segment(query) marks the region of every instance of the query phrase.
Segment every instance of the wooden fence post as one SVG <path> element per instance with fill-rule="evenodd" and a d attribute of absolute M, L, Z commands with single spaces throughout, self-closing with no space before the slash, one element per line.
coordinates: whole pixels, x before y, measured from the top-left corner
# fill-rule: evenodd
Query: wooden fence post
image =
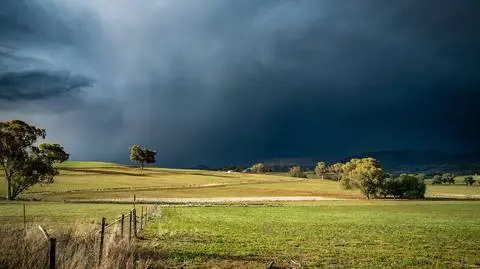
<path fill-rule="evenodd" d="M 132 237 L 132 219 L 133 211 L 134 210 L 130 211 L 129 218 L 129 241 Z"/>
<path fill-rule="evenodd" d="M 48 239 L 49 251 L 49 269 L 55 269 L 56 267 L 56 238 L 50 238 Z"/>
<path fill-rule="evenodd" d="M 137 222 L 136 209 L 133 209 L 133 215 L 132 219 L 133 223 L 133 237 L 136 238 L 137 238 Z"/>
<path fill-rule="evenodd" d="M 144 207 L 142 205 L 141 209 L 140 224 L 140 230 L 144 229 L 143 228 L 143 224 L 144 224 L 143 220 L 144 210 L 143 211 Z"/>
<path fill-rule="evenodd" d="M 45 238 L 48 242 L 49 250 L 48 252 L 49 256 L 49 269 L 55 269 L 56 267 L 56 238 L 51 238 L 50 236 L 45 229 L 44 229 L 39 225 L 38 227 L 40 231 L 41 231 Z"/>
<path fill-rule="evenodd" d="M 123 213 L 121 216 L 121 225 L 120 232 L 122 239 L 124 235 L 124 217 L 125 217 Z"/>
<path fill-rule="evenodd" d="M 23 204 L 23 219 L 24 229 L 26 232 L 26 206 L 27 205 Z"/>
<path fill-rule="evenodd" d="M 105 226 L 106 218 L 104 217 L 102 218 L 101 231 L 100 241 L 99 256 L 99 260 L 98 264 L 100 265 L 102 261 L 103 255 L 104 238 L 105 232 Z"/>
<path fill-rule="evenodd" d="M 26 206 L 27 205 L 23 204 L 23 251 L 24 257 L 27 257 L 27 240 L 26 242 L 27 235 L 26 218 Z M 25 267 L 25 258 L 23 264 Z"/>
<path fill-rule="evenodd" d="M 146 209 L 145 224 L 147 223 L 149 214 L 149 206 L 147 206 Z"/>

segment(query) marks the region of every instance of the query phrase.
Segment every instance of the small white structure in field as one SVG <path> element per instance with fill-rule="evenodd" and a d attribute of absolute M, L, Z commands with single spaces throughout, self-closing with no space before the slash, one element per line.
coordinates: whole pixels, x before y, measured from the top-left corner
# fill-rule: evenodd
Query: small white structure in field
<path fill-rule="evenodd" d="M 233 171 L 232 170 L 228 170 L 227 173 L 232 173 Z"/>

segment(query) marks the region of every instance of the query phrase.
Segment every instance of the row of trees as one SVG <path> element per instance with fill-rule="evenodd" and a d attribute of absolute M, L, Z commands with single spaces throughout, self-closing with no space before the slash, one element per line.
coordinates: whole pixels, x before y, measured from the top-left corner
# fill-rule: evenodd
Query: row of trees
<path fill-rule="evenodd" d="M 271 167 L 264 165 L 266 164 L 260 163 L 258 163 L 243 171 L 248 172 L 261 174 L 265 173 L 272 172 L 272 171 Z M 288 172 L 291 177 L 304 178 L 306 178 L 306 175 L 305 175 L 301 166 L 292 166 L 294 167 L 290 167 Z"/>
<path fill-rule="evenodd" d="M 336 163 L 329 166 L 327 163 L 323 162 L 318 162 L 314 170 L 316 174 L 316 175 L 322 179 L 326 179 L 326 178 L 334 180 L 340 180 L 340 175 L 342 171 L 344 164 L 340 163 Z"/>
<path fill-rule="evenodd" d="M 432 183 L 433 185 L 438 184 L 455 184 L 455 180 L 456 174 L 446 173 L 442 175 L 435 175 L 432 180 Z"/>
<path fill-rule="evenodd" d="M 336 163 L 329 166 L 324 162 L 319 162 L 315 168 L 315 172 L 318 177 L 324 179 L 337 180 L 341 180 L 344 168 L 344 164 L 340 163 Z M 451 173 L 445 173 L 441 175 L 435 175 L 432 179 L 432 185 L 443 184 L 455 184 L 456 175 Z M 473 176 L 466 176 L 464 179 L 464 184 L 472 186 L 476 181 Z M 424 182 L 425 177 L 422 173 L 415 176 Z M 388 177 L 390 178 L 393 176 L 389 175 Z"/>
<path fill-rule="evenodd" d="M 424 198 L 426 190 L 426 186 L 423 175 L 411 175 L 405 174 L 395 177 L 383 171 L 379 161 L 372 158 L 365 158 L 359 159 L 355 158 L 345 163 L 337 163 L 330 165 L 324 162 L 319 162 L 314 170 L 317 176 L 323 179 L 327 177 L 330 179 L 339 180 L 342 186 L 346 189 L 359 189 L 365 196 L 368 199 L 381 196 L 387 198 L 387 197 L 408 199 L 415 199 Z M 294 166 L 289 169 L 289 175 L 293 177 L 306 178 L 305 174 L 300 166 Z M 264 164 L 258 163 L 251 167 L 251 171 L 255 173 L 264 173 L 268 171 Z"/>
<path fill-rule="evenodd" d="M 318 176 L 323 178 L 328 173 L 333 174 L 335 179 L 340 180 L 341 185 L 346 189 L 359 189 L 365 196 L 368 199 L 379 196 L 396 198 L 413 199 L 424 198 L 426 187 L 423 176 L 403 174 L 398 177 L 394 177 L 389 174 L 384 172 L 378 160 L 371 158 L 365 158 L 359 159 L 355 158 L 345 163 L 337 163 L 330 166 L 323 162 L 318 163 L 315 171 Z"/>
<path fill-rule="evenodd" d="M 434 185 L 439 184 L 455 184 L 456 182 L 455 180 L 456 176 L 455 174 L 449 173 L 445 173 L 441 175 L 435 175 L 432 180 L 432 184 Z M 465 184 L 469 186 L 470 186 L 474 185 L 476 181 L 473 176 L 465 176 L 463 182 Z"/>

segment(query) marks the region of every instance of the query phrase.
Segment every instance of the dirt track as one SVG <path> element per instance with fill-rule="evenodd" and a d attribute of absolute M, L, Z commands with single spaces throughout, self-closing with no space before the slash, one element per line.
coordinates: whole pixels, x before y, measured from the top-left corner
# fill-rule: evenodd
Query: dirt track
<path fill-rule="evenodd" d="M 264 196 L 259 197 L 226 197 L 204 198 L 169 198 L 147 199 L 140 199 L 145 202 L 150 201 L 160 202 L 159 201 L 179 203 L 206 203 L 210 202 L 214 203 L 223 202 L 251 202 L 274 201 L 308 201 L 331 200 L 346 200 L 333 197 L 313 196 L 270 196 L 272 197 Z"/>
<path fill-rule="evenodd" d="M 173 203 L 178 204 L 203 203 L 218 203 L 241 202 L 268 202 L 291 201 L 326 201 L 347 200 L 351 200 L 341 198 L 318 196 L 262 196 L 258 197 L 225 197 L 203 198 L 138 198 L 136 201 L 140 203 L 161 203 L 169 204 Z M 66 202 L 71 202 L 110 203 L 133 203 L 132 199 L 90 199 L 88 200 L 71 200 Z"/>

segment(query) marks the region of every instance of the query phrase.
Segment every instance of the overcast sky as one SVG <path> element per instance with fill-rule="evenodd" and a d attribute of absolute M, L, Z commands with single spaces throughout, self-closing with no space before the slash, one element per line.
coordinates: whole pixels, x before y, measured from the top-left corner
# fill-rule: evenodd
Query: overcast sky
<path fill-rule="evenodd" d="M 159 164 L 169 166 L 218 165 L 253 162 L 264 159 L 310 157 L 334 161 L 359 152 L 392 149 L 435 149 L 460 152 L 480 150 L 480 0 L 397 1 L 363 0 L 137 0 L 1 0 L 0 5 L 0 120 L 21 119 L 47 130 L 47 140 L 62 143 L 74 160 L 100 160 L 124 162 L 128 160 L 128 147 L 134 143 L 157 149 Z"/>

